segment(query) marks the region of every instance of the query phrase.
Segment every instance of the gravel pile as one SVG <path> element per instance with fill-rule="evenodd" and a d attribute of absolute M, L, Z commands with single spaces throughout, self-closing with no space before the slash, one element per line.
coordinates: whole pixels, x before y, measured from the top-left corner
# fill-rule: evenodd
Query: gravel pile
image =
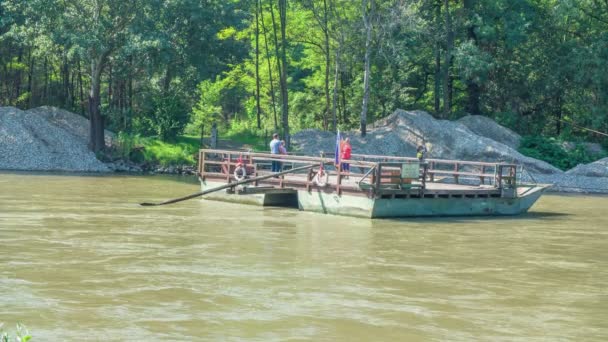
<path fill-rule="evenodd" d="M 50 106 L 43 106 L 36 108 L 27 110 L 26 112 L 35 114 L 45 119 L 54 125 L 64 129 L 87 144 L 89 143 L 90 124 L 88 119 L 80 115 L 58 108 Z M 105 130 L 105 144 L 111 146 L 115 136 L 113 132 Z"/>
<path fill-rule="evenodd" d="M 588 164 L 580 164 L 573 168 L 565 172 L 570 175 L 582 176 L 595 177 L 608 177 L 608 158 L 604 158 Z"/>
<path fill-rule="evenodd" d="M 519 147 L 521 139 L 521 136 L 509 129 L 500 125 L 490 118 L 480 115 L 468 115 L 456 121 L 464 125 L 477 135 L 491 139 L 515 149 Z"/>
<path fill-rule="evenodd" d="M 427 113 L 422 111 L 408 111 L 398 110 L 388 117 L 376 122 L 365 138 L 359 137 L 359 132 L 345 132 L 344 136 L 350 136 L 354 154 L 376 154 L 396 156 L 408 156 L 415 157 L 416 145 L 424 143 L 428 151 L 427 158 L 453 159 L 479 161 L 511 162 L 523 165 L 528 169 L 536 173 L 548 174 L 553 173 L 563 173 L 559 169 L 545 162 L 524 156 L 511 147 L 475 133 L 462 123 L 445 120 L 437 120 Z M 321 151 L 332 152 L 335 146 L 335 134 L 316 130 L 305 130 L 295 133 L 291 140 L 299 147 L 300 151 L 307 154 L 316 155 Z"/>
<path fill-rule="evenodd" d="M 553 184 L 553 187 L 549 191 L 579 193 L 587 193 L 608 194 L 608 177 L 595 177 L 567 174 L 569 173 L 555 174 L 524 174 L 521 178 L 522 181 L 542 184 Z"/>
<path fill-rule="evenodd" d="M 79 124 L 70 124 L 67 117 L 55 116 L 51 113 L 41 114 L 42 110 L 23 111 L 13 107 L 0 107 L 0 169 L 11 170 L 62 171 L 108 172 L 108 168 L 101 162 L 94 155 L 87 147 L 87 138 L 83 138 L 82 132 L 78 132 L 76 128 Z"/>
<path fill-rule="evenodd" d="M 342 136 L 350 136 L 354 154 L 370 154 L 415 157 L 416 145 L 424 143 L 428 150 L 427 157 L 432 158 L 480 161 L 493 161 L 512 162 L 524 166 L 525 171 L 521 179 L 526 182 L 545 183 L 555 184 L 551 190 L 565 192 L 608 193 L 608 158 L 586 165 L 580 165 L 566 173 L 545 162 L 521 155 L 514 147 L 519 136 L 487 118 L 474 117 L 455 122 L 444 120 L 437 120 L 427 113 L 420 111 L 407 111 L 398 110 L 390 116 L 376 122 L 365 138 L 360 138 L 358 131 L 342 132 Z M 320 151 L 334 152 L 336 137 L 334 133 L 315 130 L 302 130 L 291 138 L 301 152 L 312 155 L 318 155 Z M 494 131 L 504 143 L 490 139 Z"/>

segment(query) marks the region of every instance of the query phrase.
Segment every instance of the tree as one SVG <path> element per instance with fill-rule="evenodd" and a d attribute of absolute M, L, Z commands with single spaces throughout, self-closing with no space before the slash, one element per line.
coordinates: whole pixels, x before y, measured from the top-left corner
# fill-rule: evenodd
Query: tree
<path fill-rule="evenodd" d="M 363 101 L 360 120 L 360 130 L 362 138 L 366 136 L 367 114 L 368 110 L 370 81 L 371 72 L 370 68 L 371 58 L 371 51 L 372 29 L 373 31 L 372 23 L 375 7 L 374 0 L 362 0 L 362 11 L 363 21 L 365 28 L 366 35 L 365 44 L 364 70 L 363 95 Z"/>
<path fill-rule="evenodd" d="M 283 133 L 285 137 L 287 148 L 291 147 L 290 146 L 289 119 L 288 110 L 289 112 L 288 101 L 287 76 L 287 68 L 288 68 L 286 51 L 287 47 L 286 31 L 287 27 L 287 0 L 279 0 L 280 27 L 281 33 L 281 61 L 282 67 L 280 71 L 280 76 L 281 94 L 282 104 L 281 109 L 282 117 Z"/>

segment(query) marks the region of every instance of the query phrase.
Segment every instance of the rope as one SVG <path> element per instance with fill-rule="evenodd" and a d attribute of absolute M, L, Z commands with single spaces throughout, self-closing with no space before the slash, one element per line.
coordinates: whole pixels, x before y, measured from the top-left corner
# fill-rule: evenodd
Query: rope
<path fill-rule="evenodd" d="M 591 132 L 604 136 L 608 137 L 608 134 L 606 133 L 595 130 L 581 126 L 578 125 L 570 121 L 564 120 L 563 119 L 551 118 L 554 120 L 569 124 L 578 129 Z"/>

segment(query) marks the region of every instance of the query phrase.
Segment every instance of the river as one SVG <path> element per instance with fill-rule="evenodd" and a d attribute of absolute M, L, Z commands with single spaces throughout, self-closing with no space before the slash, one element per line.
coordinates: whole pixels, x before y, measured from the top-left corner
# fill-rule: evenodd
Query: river
<path fill-rule="evenodd" d="M 608 341 L 608 197 L 544 195 L 528 214 L 512 218 L 458 218 L 395 220 L 370 220 L 315 214 L 289 209 L 263 208 L 195 199 L 164 207 L 140 207 L 137 202 L 165 200 L 198 191 L 197 183 L 177 177 L 143 176 L 89 176 L 1 173 L 0 180 L 0 321 L 11 331 L 17 322 L 26 324 L 36 341 L 169 341 L 214 340 L 417 341 Z"/>

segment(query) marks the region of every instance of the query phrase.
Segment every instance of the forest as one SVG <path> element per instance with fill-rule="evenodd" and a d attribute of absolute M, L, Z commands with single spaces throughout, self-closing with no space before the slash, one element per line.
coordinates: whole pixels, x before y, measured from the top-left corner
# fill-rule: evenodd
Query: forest
<path fill-rule="evenodd" d="M 356 129 L 364 136 L 370 123 L 399 109 L 427 111 L 438 118 L 455 119 L 470 114 L 487 116 L 525 136 L 544 136 L 564 139 L 603 142 L 601 136 L 591 131 L 608 132 L 608 0 L 129 0 L 0 0 L 0 104 L 25 109 L 49 104 L 79 113 L 91 119 L 91 150 L 103 150 L 103 129 L 145 136 L 154 136 L 168 142 L 183 134 L 198 135 L 216 122 L 223 130 L 261 135 L 276 131 L 287 138 L 296 131 L 307 128 L 330 130 Z"/>

